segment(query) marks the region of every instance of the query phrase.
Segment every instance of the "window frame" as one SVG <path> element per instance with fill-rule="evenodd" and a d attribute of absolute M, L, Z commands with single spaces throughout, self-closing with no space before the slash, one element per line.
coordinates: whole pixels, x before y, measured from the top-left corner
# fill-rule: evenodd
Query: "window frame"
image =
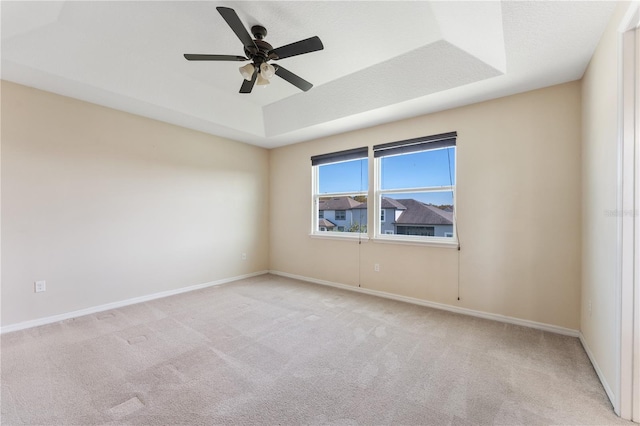
<path fill-rule="evenodd" d="M 312 214 L 311 228 L 310 237 L 345 239 L 369 240 L 369 228 L 367 224 L 367 232 L 358 232 L 338 231 L 338 225 L 335 232 L 323 231 L 319 231 L 319 202 L 320 198 L 338 197 L 349 197 L 364 196 L 367 200 L 367 207 L 369 207 L 369 193 L 371 189 L 369 175 L 370 174 L 371 160 L 369 157 L 369 146 L 350 150 L 326 154 L 320 156 L 312 157 L 312 204 L 311 208 Z M 367 160 L 366 177 L 367 175 L 366 183 L 367 189 L 358 191 L 346 192 L 320 193 L 319 188 L 320 180 L 319 176 L 320 166 L 326 164 L 334 164 L 356 160 Z M 314 158 L 323 156 L 340 158 L 336 161 L 330 161 L 323 164 L 313 165 Z M 359 151 L 366 154 L 356 158 L 341 158 L 341 154 L 345 153 L 349 156 L 349 153 Z"/>
<path fill-rule="evenodd" d="M 310 236 L 320 238 L 356 240 L 386 243 L 444 247 L 449 248 L 459 248 L 459 242 L 457 232 L 457 181 L 458 167 L 457 132 L 451 132 L 438 135 L 417 138 L 405 141 L 395 142 L 373 146 L 373 155 L 369 152 L 370 147 L 365 147 L 315 156 L 311 157 L 312 164 L 311 201 L 311 225 Z M 382 208 L 382 197 L 386 194 L 416 193 L 417 192 L 451 192 L 453 199 L 452 229 L 453 237 L 419 236 L 405 235 L 393 233 L 381 233 L 382 224 L 387 215 Z M 381 174 L 382 158 L 393 155 L 403 155 L 415 152 L 427 151 L 454 148 L 454 175 L 453 184 L 441 186 L 382 189 Z M 328 232 L 319 230 L 319 198 L 340 197 L 351 197 L 362 196 L 366 198 L 367 212 L 367 232 Z M 355 160 L 367 160 L 366 176 L 367 190 L 329 193 L 319 193 L 319 173 L 321 165 L 340 163 Z M 379 147 L 382 150 L 390 149 L 399 153 L 377 155 L 376 151 Z M 323 156 L 331 159 L 320 163 L 313 163 Z M 426 149 L 411 149 L 416 146 L 423 146 L 428 143 Z M 356 152 L 362 154 L 358 157 L 347 157 Z M 381 212 L 379 215 L 371 212 Z"/>
<path fill-rule="evenodd" d="M 373 183 L 372 187 L 373 195 L 373 207 L 374 211 L 382 211 L 382 197 L 388 194 L 398 194 L 448 192 L 452 192 L 453 201 L 452 228 L 453 237 L 419 236 L 395 234 L 381 233 L 382 221 L 378 215 L 373 224 L 373 242 L 389 242 L 441 246 L 457 248 L 458 244 L 456 217 L 457 207 L 456 203 L 457 199 L 456 193 L 458 166 L 458 158 L 457 145 L 442 147 L 437 141 L 432 148 L 427 148 L 409 152 L 387 155 L 374 156 L 373 167 Z M 454 148 L 454 157 L 453 161 L 454 167 L 453 185 L 437 186 L 396 188 L 390 189 L 382 189 L 382 158 L 398 155 L 405 155 L 417 152 Z M 430 137 L 414 139 L 406 142 L 419 141 L 428 141 L 431 137 L 437 140 L 438 136 L 450 136 L 457 137 L 457 134 L 454 132 L 449 134 L 437 135 Z M 376 149 L 374 145 L 374 154 Z"/>

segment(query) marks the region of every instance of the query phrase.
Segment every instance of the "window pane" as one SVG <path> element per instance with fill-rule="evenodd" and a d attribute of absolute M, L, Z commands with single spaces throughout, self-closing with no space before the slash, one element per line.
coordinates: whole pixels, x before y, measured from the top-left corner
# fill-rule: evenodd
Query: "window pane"
<path fill-rule="evenodd" d="M 342 192 L 359 192 L 368 190 L 368 159 L 360 159 L 345 162 L 328 164 L 319 166 L 319 194 Z"/>
<path fill-rule="evenodd" d="M 443 191 L 441 192 L 426 192 L 394 194 L 390 193 L 382 195 L 381 206 L 387 216 L 387 220 L 380 222 L 380 234 L 410 235 L 428 236 L 452 238 L 454 233 L 453 200 L 453 191 Z"/>
<path fill-rule="evenodd" d="M 390 189 L 420 187 L 455 186 L 455 147 L 448 148 L 384 157 L 381 158 L 381 189 Z"/>
<path fill-rule="evenodd" d="M 318 222 L 318 231 L 325 232 L 338 232 L 367 233 L 367 196 L 341 196 L 339 197 L 320 197 L 318 204 L 319 217 L 321 217 Z"/>

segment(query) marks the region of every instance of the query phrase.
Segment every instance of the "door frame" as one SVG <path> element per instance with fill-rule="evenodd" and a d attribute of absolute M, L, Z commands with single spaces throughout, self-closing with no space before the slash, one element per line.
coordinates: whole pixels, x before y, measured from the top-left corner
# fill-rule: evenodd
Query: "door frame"
<path fill-rule="evenodd" d="M 640 422 L 640 248 L 640 219 L 639 215 L 640 189 L 640 150 L 639 145 L 640 135 L 640 1 L 632 2 L 619 27 L 618 74 L 619 105 L 618 122 L 618 187 L 617 196 L 618 256 L 619 276 L 616 294 L 618 310 L 617 361 L 618 394 L 613 408 L 622 418 Z"/>

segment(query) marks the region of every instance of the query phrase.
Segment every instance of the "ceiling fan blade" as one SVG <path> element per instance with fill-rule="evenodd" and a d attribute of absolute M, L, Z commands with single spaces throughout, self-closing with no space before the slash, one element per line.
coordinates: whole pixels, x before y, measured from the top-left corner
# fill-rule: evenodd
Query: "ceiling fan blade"
<path fill-rule="evenodd" d="M 281 59 L 294 56 L 312 52 L 324 49 L 324 47 L 319 37 L 315 36 L 310 38 L 293 43 L 274 49 L 268 53 L 269 55 L 274 54 L 278 57 L 273 60 Z"/>
<path fill-rule="evenodd" d="M 240 89 L 239 93 L 251 93 L 252 90 L 256 81 L 258 73 L 257 69 L 256 68 L 250 81 L 244 80 Z"/>
<path fill-rule="evenodd" d="M 307 91 L 313 87 L 313 85 L 307 81 L 303 79 L 297 75 L 278 65 L 274 65 L 275 69 L 276 69 L 275 74 L 287 81 L 293 85 L 304 91 Z"/>
<path fill-rule="evenodd" d="M 218 7 L 216 8 L 223 18 L 234 32 L 246 48 L 257 49 L 257 48 L 252 38 L 242 23 L 234 9 L 229 8 L 225 7 Z"/>
<path fill-rule="evenodd" d="M 249 59 L 241 56 L 229 55 L 223 55 L 201 54 L 184 54 L 184 56 L 187 60 L 194 61 L 246 61 Z"/>

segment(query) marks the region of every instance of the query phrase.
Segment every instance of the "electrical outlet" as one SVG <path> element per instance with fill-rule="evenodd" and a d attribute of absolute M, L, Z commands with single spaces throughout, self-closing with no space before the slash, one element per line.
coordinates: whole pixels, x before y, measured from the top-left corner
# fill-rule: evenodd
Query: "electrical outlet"
<path fill-rule="evenodd" d="M 377 262 L 375 265 L 374 263 L 374 270 L 375 272 L 379 272 L 380 270 L 380 266 Z"/>
<path fill-rule="evenodd" d="M 246 253 L 242 253 L 241 258 L 244 261 L 248 260 L 247 259 L 247 255 Z"/>
<path fill-rule="evenodd" d="M 39 292 L 45 292 L 46 290 L 46 281 L 42 280 L 40 281 L 36 281 L 34 284 L 34 292 L 38 293 Z"/>

